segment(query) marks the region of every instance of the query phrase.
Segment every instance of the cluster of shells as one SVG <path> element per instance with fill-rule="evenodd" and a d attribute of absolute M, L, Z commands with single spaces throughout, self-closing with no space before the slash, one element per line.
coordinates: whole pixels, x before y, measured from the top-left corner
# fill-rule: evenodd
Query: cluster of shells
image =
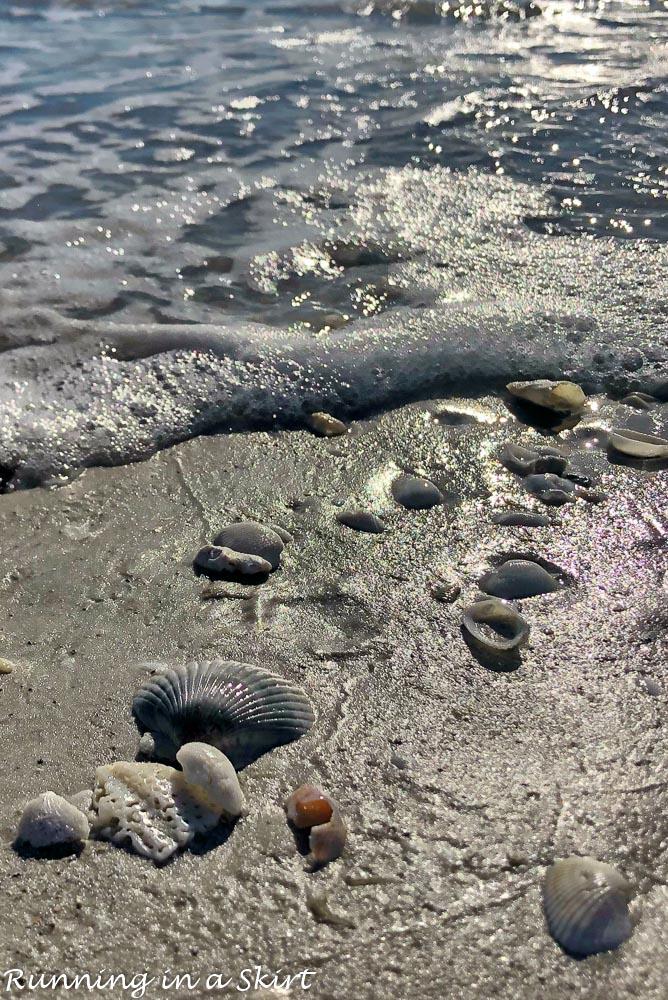
<path fill-rule="evenodd" d="M 49 790 L 26 804 L 16 840 L 37 850 L 67 845 L 80 845 L 90 837 L 105 839 L 161 864 L 189 845 L 195 836 L 209 833 L 221 823 L 232 823 L 247 811 L 237 772 L 267 752 L 298 739 L 310 730 L 316 718 L 305 692 L 268 671 L 238 661 L 198 661 L 170 668 L 149 678 L 135 694 L 131 709 L 140 734 L 139 753 L 159 758 L 159 762 L 117 761 L 98 767 L 92 788 L 67 799 Z M 311 805 L 305 809 L 315 828 L 311 859 L 315 866 L 338 858 L 345 845 L 346 830 L 335 801 L 315 789 L 309 793 L 309 803 L 317 792 L 323 803 L 319 812 Z M 288 816 L 298 807 L 301 791 L 291 795 Z"/>

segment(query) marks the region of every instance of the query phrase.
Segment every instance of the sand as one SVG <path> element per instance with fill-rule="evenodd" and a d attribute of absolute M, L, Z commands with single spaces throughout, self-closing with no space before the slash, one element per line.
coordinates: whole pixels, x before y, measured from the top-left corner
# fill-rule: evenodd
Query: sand
<path fill-rule="evenodd" d="M 297 976 L 288 995 L 331 1000 L 460 1000 L 664 998 L 668 970 L 665 736 L 666 471 L 646 472 L 610 463 L 602 448 L 593 447 L 585 459 L 607 500 L 551 510 L 559 525 L 537 529 L 499 527 L 491 514 L 515 503 L 543 510 L 493 458 L 502 440 L 536 442 L 538 432 L 517 423 L 498 399 L 414 404 L 357 424 L 344 438 L 325 440 L 305 431 L 204 436 L 167 450 L 138 465 L 89 471 L 62 489 L 25 491 L 0 497 L 0 654 L 15 666 L 0 678 L 0 882 L 3 897 L 0 970 L 153 976 L 144 996 L 273 995 L 248 989 L 256 967 Z M 310 694 L 319 718 L 308 736 L 259 760 L 240 774 L 250 815 L 162 868 L 106 843 L 88 842 L 80 857 L 34 858 L 14 851 L 12 843 L 23 802 L 47 788 L 66 795 L 91 786 L 96 766 L 136 755 L 137 735 L 130 713 L 132 694 L 156 662 L 216 657 L 251 661 L 298 682 Z M 615 865 L 634 883 L 639 923 L 632 938 L 618 951 L 575 962 L 550 939 L 543 921 L 540 887 L 546 865 L 571 853 L 590 854 Z M 461 637 L 461 613 L 494 555 L 533 554 L 556 564 L 565 582 L 559 592 L 518 602 L 533 631 L 518 670 L 495 672 L 474 656 Z M 259 587 L 230 584 L 203 600 L 206 578 L 194 575 L 191 560 L 198 548 L 229 520 L 248 516 L 284 527 L 294 534 L 279 570 Z M 310 873 L 285 822 L 282 800 L 302 781 L 316 782 L 337 798 L 351 832 L 345 855 L 321 872 Z M 404 511 L 391 498 L 388 485 L 402 469 L 430 477 L 444 491 L 446 503 L 427 511 Z M 383 535 L 364 535 L 335 522 L 341 504 L 362 502 L 387 521 Z M 605 406 L 563 439 L 579 449 L 596 438 L 613 411 Z M 453 604 L 434 599 L 432 586 L 444 572 L 456 575 L 463 592 Z M 161 981 L 167 970 L 193 979 L 163 991 Z M 131 996 L 119 981 L 115 989 L 75 994 Z M 33 995 L 74 995 L 75 991 L 43 989 Z"/>

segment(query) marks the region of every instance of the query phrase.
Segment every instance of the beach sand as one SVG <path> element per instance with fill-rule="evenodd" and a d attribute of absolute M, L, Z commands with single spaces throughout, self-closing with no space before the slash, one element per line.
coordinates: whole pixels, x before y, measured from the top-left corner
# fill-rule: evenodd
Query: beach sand
<path fill-rule="evenodd" d="M 0 883 L 3 899 L 0 948 L 2 970 L 141 973 L 156 977 L 146 996 L 207 997 L 206 978 L 217 972 L 241 985 L 240 971 L 259 965 L 285 975 L 313 969 L 308 995 L 321 1000 L 460 1000 L 664 998 L 668 969 L 665 735 L 666 471 L 649 472 L 610 463 L 604 448 L 590 447 L 613 418 L 610 404 L 559 439 L 582 453 L 606 501 L 544 509 L 494 457 L 502 441 L 554 443 L 516 421 L 498 398 L 417 403 L 355 424 L 347 436 L 326 440 L 305 431 L 201 436 L 132 466 L 91 469 L 63 489 L 18 492 L 0 497 L 0 655 L 14 662 L 13 672 L 0 676 Z M 241 773 L 249 816 L 163 867 L 107 843 L 90 841 L 79 857 L 33 858 L 11 847 L 24 801 L 47 789 L 68 795 L 91 786 L 97 765 L 135 756 L 138 736 L 130 713 L 132 696 L 155 662 L 218 658 L 254 662 L 300 684 L 314 703 L 318 722 L 304 739 L 266 755 Z M 547 933 L 540 898 L 545 866 L 569 854 L 589 854 L 616 866 L 633 882 L 639 923 L 631 939 L 617 951 L 578 961 L 564 954 Z M 557 593 L 518 602 L 533 631 L 518 670 L 492 671 L 462 640 L 461 617 L 491 559 L 510 552 L 538 556 L 559 568 L 564 584 Z M 248 516 L 285 527 L 294 535 L 279 570 L 261 585 L 219 584 L 217 596 L 202 599 L 207 580 L 193 573 L 192 556 L 226 522 Z M 282 802 L 304 780 L 320 785 L 338 800 L 350 831 L 344 857 L 316 873 L 310 872 L 285 821 Z M 402 469 L 430 477 L 445 492 L 445 504 L 426 511 L 404 510 L 393 501 L 388 486 Z M 386 533 L 366 536 L 335 521 L 341 504 L 366 504 L 387 521 Z M 548 512 L 559 523 L 546 529 L 507 528 L 492 523 L 492 513 L 516 505 Z M 432 587 L 443 573 L 457 577 L 463 592 L 453 604 L 434 599 Z M 159 980 L 166 971 L 202 978 L 198 987 L 162 991 Z M 297 981 L 288 996 L 303 995 Z"/>

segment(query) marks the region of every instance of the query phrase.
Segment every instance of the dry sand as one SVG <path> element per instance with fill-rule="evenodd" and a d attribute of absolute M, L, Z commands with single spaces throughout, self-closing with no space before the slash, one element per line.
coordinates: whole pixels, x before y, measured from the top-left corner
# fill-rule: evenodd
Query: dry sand
<path fill-rule="evenodd" d="M 320 1000 L 511 999 L 663 1000 L 668 979 L 665 684 L 666 472 L 645 472 L 613 464 L 595 447 L 590 462 L 608 501 L 595 505 L 582 501 L 554 512 L 558 527 L 531 529 L 498 527 L 491 513 L 515 503 L 537 507 L 493 458 L 501 440 L 536 441 L 537 432 L 517 424 L 498 400 L 411 405 L 359 424 L 346 437 L 325 441 L 305 431 L 204 437 L 171 448 L 140 465 L 89 471 L 60 491 L 35 490 L 1 497 L 0 655 L 14 662 L 13 673 L 0 675 L 0 882 L 3 900 L 0 945 L 1 970 L 139 973 L 157 977 L 145 995 L 160 997 L 164 971 L 201 977 L 198 987 L 166 990 L 171 997 L 227 995 L 206 990 L 206 977 L 221 972 L 243 987 L 242 970 L 258 965 L 287 974 L 314 969 L 306 995 L 296 982 L 288 997 L 308 995 Z M 250 810 L 229 836 L 214 838 L 162 868 L 106 843 L 89 842 L 80 857 L 33 859 L 11 847 L 23 802 L 47 788 L 67 795 L 90 786 L 98 764 L 134 757 L 138 738 L 129 712 L 133 691 L 151 669 L 147 662 L 217 657 L 247 660 L 297 681 L 311 695 L 319 720 L 307 738 L 263 757 L 240 775 Z M 570 853 L 592 854 L 619 867 L 635 885 L 639 925 L 619 951 L 575 962 L 546 933 L 539 889 L 546 864 Z M 520 602 L 533 631 L 519 670 L 496 673 L 477 660 L 461 638 L 461 613 L 493 556 L 511 552 L 536 554 L 560 566 L 569 582 L 560 592 Z M 281 524 L 295 535 L 279 570 L 258 588 L 229 584 L 226 595 L 205 601 L 190 562 L 199 545 L 230 519 L 247 516 Z M 313 875 L 297 852 L 281 807 L 285 795 L 304 780 L 318 782 L 339 800 L 351 832 L 343 859 Z M 389 496 L 388 485 L 401 468 L 429 475 L 446 492 L 446 504 L 424 512 L 402 510 Z M 364 535 L 335 523 L 339 502 L 370 504 L 389 524 L 384 535 Z M 463 595 L 452 605 L 434 599 L 430 587 L 444 570 L 459 577 Z M 565 438 L 580 448 L 611 415 L 605 409 Z"/>

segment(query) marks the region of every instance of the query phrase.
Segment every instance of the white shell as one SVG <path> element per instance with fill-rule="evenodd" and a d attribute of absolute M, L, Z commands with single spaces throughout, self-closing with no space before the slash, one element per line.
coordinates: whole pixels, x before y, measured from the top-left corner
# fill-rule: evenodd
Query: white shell
<path fill-rule="evenodd" d="M 479 586 L 484 592 L 496 597 L 507 600 L 521 599 L 553 592 L 559 589 L 559 585 L 553 576 L 537 563 L 529 560 L 515 560 L 511 559 L 484 575 L 479 582 Z"/>
<path fill-rule="evenodd" d="M 536 380 L 510 383 L 505 387 L 511 394 L 518 398 L 558 413 L 571 413 L 582 408 L 586 401 L 586 396 L 582 389 L 574 383 L 567 381 Z"/>
<path fill-rule="evenodd" d="M 234 552 L 247 554 L 261 558 L 269 563 L 272 570 L 277 569 L 284 547 L 284 541 L 279 532 L 275 529 L 253 521 L 243 521 L 228 525 L 215 535 L 212 545 L 233 550 Z"/>
<path fill-rule="evenodd" d="M 508 653 L 521 647 L 529 640 L 530 627 L 524 618 L 509 605 L 498 599 L 491 597 L 476 602 L 463 610 L 462 623 L 469 636 L 476 644 L 487 652 Z"/>
<path fill-rule="evenodd" d="M 205 546 L 198 551 L 194 562 L 203 569 L 218 572 L 236 573 L 249 576 L 267 574 L 272 571 L 272 566 L 269 561 L 257 555 L 236 551 L 227 547 L 215 546 Z"/>
<path fill-rule="evenodd" d="M 379 534 L 386 530 L 386 526 L 382 520 L 370 511 L 360 508 L 349 510 L 344 510 L 338 513 L 336 518 L 339 523 L 355 530 L 368 533 Z"/>
<path fill-rule="evenodd" d="M 340 420 L 324 412 L 317 412 L 307 416 L 307 422 L 310 428 L 316 433 L 326 437 L 339 436 L 345 434 L 348 430 L 347 425 Z"/>
<path fill-rule="evenodd" d="M 617 451 L 628 456 L 636 458 L 668 458 L 668 440 L 660 437 L 625 428 L 611 430 L 609 436 L 609 443 Z"/>
<path fill-rule="evenodd" d="M 176 756 L 188 784 L 198 786 L 213 810 L 217 809 L 227 816 L 240 816 L 244 809 L 244 800 L 235 769 L 229 759 L 218 749 L 208 744 L 193 742 L 181 747 Z"/>
<path fill-rule="evenodd" d="M 87 817 L 74 805 L 52 791 L 48 791 L 27 802 L 22 815 L 17 834 L 17 841 L 26 843 L 35 848 L 43 848 L 70 843 L 75 844 L 86 840 L 89 835 L 89 823 Z"/>
<path fill-rule="evenodd" d="M 545 503 L 556 506 L 575 501 L 575 483 L 557 475 L 549 474 L 534 474 L 527 476 L 523 483 L 525 489 L 530 493 Z"/>
<path fill-rule="evenodd" d="M 590 857 L 571 857 L 557 861 L 547 870 L 543 887 L 543 904 L 549 931 L 558 944 L 571 953 L 585 956 L 616 948 L 632 935 L 633 925 L 628 907 L 632 888 L 625 878 L 613 867 Z"/>
<path fill-rule="evenodd" d="M 178 850 L 187 846 L 195 836 L 213 830 L 223 819 L 228 820 L 240 815 L 243 805 L 243 796 L 230 785 L 229 761 L 212 760 L 209 765 L 202 759 L 200 750 L 181 747 L 188 770 L 197 778 L 197 783 L 189 781 L 187 773 L 162 764 L 119 761 L 97 768 L 93 797 L 91 826 L 93 835 L 120 845 L 130 846 L 135 852 L 156 862 L 164 862 Z"/>
<path fill-rule="evenodd" d="M 395 500 L 403 506 L 409 509 L 428 509 L 443 502 L 443 495 L 436 485 L 430 481 L 422 478 L 410 475 L 401 475 L 392 484 L 392 493 Z"/>

